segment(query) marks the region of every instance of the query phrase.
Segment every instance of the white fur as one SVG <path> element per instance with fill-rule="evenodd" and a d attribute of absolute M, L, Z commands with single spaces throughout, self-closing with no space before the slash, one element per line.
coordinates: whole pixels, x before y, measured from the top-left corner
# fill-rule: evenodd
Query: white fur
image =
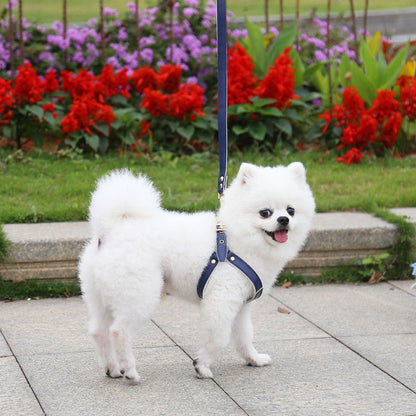
<path fill-rule="evenodd" d="M 204 212 L 192 214 L 166 211 L 160 207 L 160 194 L 146 177 L 134 175 L 126 170 L 112 172 L 100 180 L 92 197 L 89 218 L 93 236 L 80 257 L 79 274 L 83 294 L 90 317 L 90 331 L 96 342 L 101 359 L 108 375 L 112 377 L 124 377 L 135 383 L 139 381 L 131 345 L 131 337 L 141 324 L 150 318 L 164 291 L 201 304 L 202 346 L 193 364 L 199 378 L 212 377 L 210 365 L 221 349 L 233 338 L 238 351 L 249 365 L 262 366 L 270 363 L 270 356 L 257 353 L 252 343 L 253 331 L 250 315 L 252 307 L 257 301 L 250 303 L 244 301 L 251 296 L 252 285 L 238 270 L 229 264 L 219 264 L 213 272 L 203 300 L 199 300 L 196 290 L 198 279 L 216 245 L 216 222 L 225 224 L 229 249 L 245 260 L 257 272 L 263 283 L 265 295 L 286 263 L 295 257 L 305 241 L 310 228 L 315 206 L 312 194 L 306 182 L 306 174 L 302 163 L 296 162 L 286 167 L 260 167 L 243 163 L 236 178 L 225 192 L 218 213 Z M 284 243 L 275 242 L 267 233 L 278 229 L 278 217 L 288 217 L 288 240 Z M 273 214 L 265 219 L 258 213 L 267 208 Z M 294 217 L 288 214 L 287 207 L 295 208 Z"/>

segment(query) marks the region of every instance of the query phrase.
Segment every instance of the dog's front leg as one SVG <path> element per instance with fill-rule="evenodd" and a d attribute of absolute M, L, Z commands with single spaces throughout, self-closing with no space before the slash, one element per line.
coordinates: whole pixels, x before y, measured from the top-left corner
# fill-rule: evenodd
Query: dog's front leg
<path fill-rule="evenodd" d="M 253 327 L 251 319 L 251 313 L 254 303 L 250 303 L 244 305 L 239 312 L 235 320 L 232 333 L 234 342 L 237 350 L 246 361 L 248 365 L 260 367 L 271 364 L 271 357 L 267 354 L 262 354 L 258 353 L 253 344 Z"/>
<path fill-rule="evenodd" d="M 201 326 L 203 342 L 203 346 L 199 351 L 196 358 L 193 363 L 198 378 L 214 378 L 210 368 L 211 364 L 220 351 L 228 345 L 231 337 L 233 323 L 242 305 L 241 301 L 221 298 L 216 296 L 211 296 L 203 299 L 201 307 Z"/>

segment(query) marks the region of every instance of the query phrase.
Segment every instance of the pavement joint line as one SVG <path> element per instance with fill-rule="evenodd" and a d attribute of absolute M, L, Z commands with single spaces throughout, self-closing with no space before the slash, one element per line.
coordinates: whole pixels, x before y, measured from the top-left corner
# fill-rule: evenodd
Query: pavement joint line
<path fill-rule="evenodd" d="M 193 357 L 180 345 L 158 324 L 155 320 L 151 319 L 151 322 L 177 346 L 191 361 L 193 361 Z M 211 381 L 230 399 L 240 410 L 244 412 L 245 415 L 250 416 L 250 415 L 232 396 L 220 385 L 218 381 L 215 380 L 215 378 L 212 378 Z"/>
<path fill-rule="evenodd" d="M 414 289 L 415 291 L 415 293 L 411 293 L 408 291 L 407 291 L 401 287 L 396 285 L 394 282 L 395 281 L 387 281 L 387 283 L 395 289 L 405 293 L 409 295 L 409 296 L 416 297 L 416 289 Z M 415 416 L 416 416 L 416 414 L 414 415 Z"/>
<path fill-rule="evenodd" d="M 20 370 L 26 381 L 28 386 L 32 393 L 42 412 L 44 416 L 48 416 L 40 401 L 28 378 L 21 364 L 4 334 L 1 328 L 0 329 L 0 333 L 9 349 L 12 355 L 11 355 L 14 359 L 19 367 Z"/>
<path fill-rule="evenodd" d="M 333 339 L 351 351 L 383 373 L 392 379 L 396 382 L 404 387 L 411 392 L 416 395 L 416 391 L 383 369 L 366 357 L 344 342 L 336 336 L 321 327 L 311 320 L 295 310 L 288 305 L 284 302 L 277 298 L 275 295 L 269 294 L 269 296 L 279 302 L 287 308 L 314 326 L 328 335 Z"/>

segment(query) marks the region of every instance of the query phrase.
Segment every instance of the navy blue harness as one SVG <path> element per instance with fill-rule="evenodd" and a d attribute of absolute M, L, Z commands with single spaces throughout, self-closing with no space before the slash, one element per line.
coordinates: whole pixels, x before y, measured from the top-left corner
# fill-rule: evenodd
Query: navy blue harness
<path fill-rule="evenodd" d="M 218 127 L 219 149 L 219 161 L 218 194 L 220 199 L 227 185 L 227 157 L 228 149 L 227 145 L 228 141 L 227 120 L 227 34 L 226 11 L 226 0 L 217 0 L 217 37 L 218 59 Z M 254 300 L 261 296 L 263 289 L 261 280 L 255 271 L 242 259 L 228 249 L 225 231 L 223 225 L 217 225 L 217 248 L 211 256 L 199 280 L 197 287 L 198 296 L 202 299 L 204 294 L 204 290 L 215 267 L 220 263 L 227 263 L 237 268 L 249 279 L 253 286 L 253 293 L 251 297 L 247 299 L 247 302 Z"/>
<path fill-rule="evenodd" d="M 204 290 L 209 279 L 216 266 L 220 263 L 227 263 L 239 269 L 249 280 L 253 286 L 253 295 L 247 299 L 247 302 L 253 301 L 261 296 L 263 289 L 261 280 L 257 274 L 247 263 L 234 253 L 228 250 L 226 236 L 225 232 L 221 225 L 217 225 L 217 249 L 211 256 L 206 266 L 203 271 L 198 283 L 197 288 L 198 296 L 202 299 L 204 294 Z"/>

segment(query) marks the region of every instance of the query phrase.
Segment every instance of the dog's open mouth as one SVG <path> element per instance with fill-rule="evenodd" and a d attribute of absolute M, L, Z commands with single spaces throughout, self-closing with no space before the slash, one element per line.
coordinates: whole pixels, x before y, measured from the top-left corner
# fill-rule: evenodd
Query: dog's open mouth
<path fill-rule="evenodd" d="M 265 231 L 267 235 L 273 239 L 275 241 L 281 243 L 285 243 L 288 239 L 288 229 L 281 229 L 273 232 Z"/>

